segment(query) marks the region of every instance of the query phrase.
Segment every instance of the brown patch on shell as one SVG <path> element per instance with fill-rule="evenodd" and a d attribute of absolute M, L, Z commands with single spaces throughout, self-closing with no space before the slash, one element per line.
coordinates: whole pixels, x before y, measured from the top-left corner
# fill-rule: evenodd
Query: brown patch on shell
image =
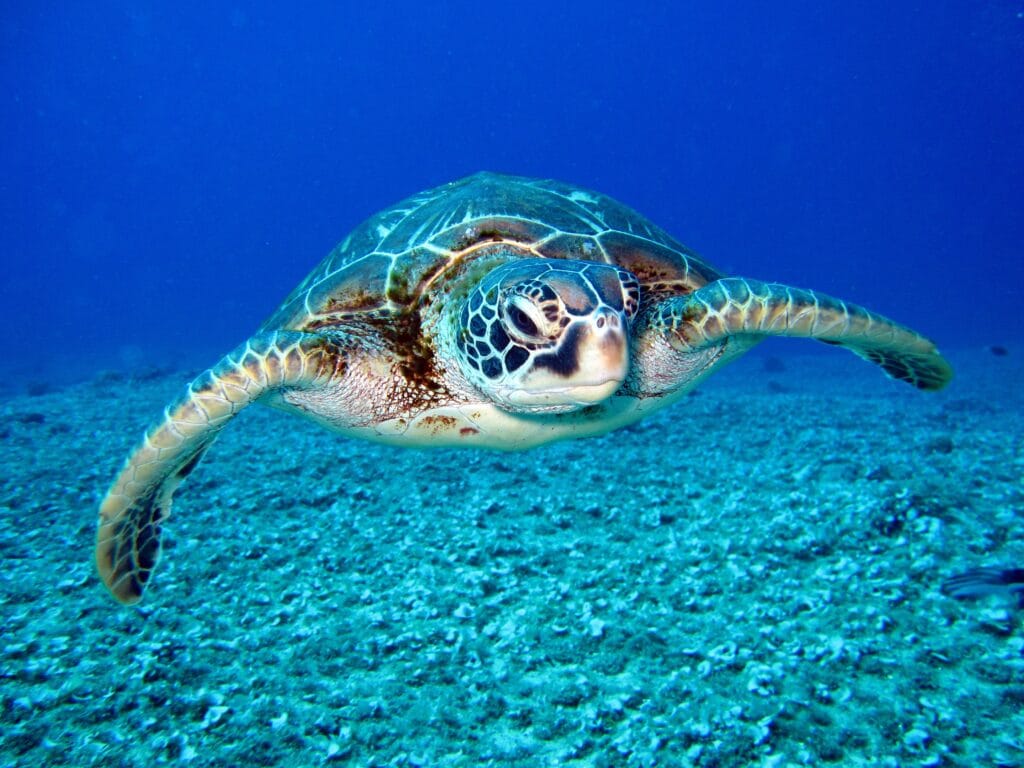
<path fill-rule="evenodd" d="M 318 316 L 369 311 L 380 307 L 385 301 L 385 286 L 388 273 L 391 268 L 391 258 L 381 254 L 368 256 L 344 267 L 340 272 L 310 290 L 308 297 L 308 304 L 313 313 Z M 323 317 L 314 317 L 306 328 L 310 329 L 330 324 L 322 321 Z M 305 304 L 300 295 L 295 312 L 305 313 Z"/>
<path fill-rule="evenodd" d="M 552 233 L 551 227 L 539 222 L 517 218 L 497 216 L 477 219 L 448 229 L 431 239 L 431 245 L 456 253 L 468 250 L 477 245 L 488 242 L 511 242 L 530 246 Z"/>
<path fill-rule="evenodd" d="M 536 241 L 552 232 L 550 227 L 535 222 L 513 218 L 492 217 L 479 219 L 467 224 L 452 227 L 427 241 L 433 248 L 418 247 L 396 258 L 388 280 L 387 299 L 401 306 L 412 306 L 425 294 L 431 284 L 460 263 L 476 260 L 501 250 L 531 248 Z M 451 275 L 445 275 L 445 279 L 451 279 Z M 434 249 L 443 249 L 440 254 Z M 523 256 L 531 255 L 524 251 Z"/>
<path fill-rule="evenodd" d="M 659 284 L 671 283 L 676 292 L 689 293 L 722 276 L 694 255 L 682 250 L 678 251 L 622 232 L 614 231 L 601 234 L 598 239 L 612 262 L 632 272 L 647 291 Z"/>
<path fill-rule="evenodd" d="M 426 287 L 435 277 L 447 267 L 450 257 L 446 254 L 440 254 L 428 248 L 418 247 L 397 257 L 388 278 L 386 298 L 398 305 L 404 307 L 412 306 L 423 294 Z"/>
<path fill-rule="evenodd" d="M 452 416 L 441 414 L 435 415 L 428 415 L 424 417 L 417 422 L 417 426 L 428 431 L 433 435 L 437 435 L 441 433 L 449 431 L 455 427 L 457 420 Z"/>
<path fill-rule="evenodd" d="M 598 245 L 594 237 L 586 235 L 565 234 L 555 237 L 539 246 L 537 250 L 542 257 L 553 259 L 564 259 L 601 262 L 607 262 L 606 257 Z"/>

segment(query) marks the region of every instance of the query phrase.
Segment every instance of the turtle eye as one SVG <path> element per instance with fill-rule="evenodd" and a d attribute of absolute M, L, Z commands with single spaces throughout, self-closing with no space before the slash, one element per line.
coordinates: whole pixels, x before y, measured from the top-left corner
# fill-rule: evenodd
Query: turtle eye
<path fill-rule="evenodd" d="M 538 338 L 543 335 L 539 325 L 538 311 L 530 301 L 517 297 L 508 302 L 506 309 L 506 315 L 510 330 L 525 338 Z"/>
<path fill-rule="evenodd" d="M 532 319 L 519 307 L 514 306 L 510 308 L 509 317 L 512 323 L 518 330 L 527 335 L 537 335 L 538 330 Z"/>

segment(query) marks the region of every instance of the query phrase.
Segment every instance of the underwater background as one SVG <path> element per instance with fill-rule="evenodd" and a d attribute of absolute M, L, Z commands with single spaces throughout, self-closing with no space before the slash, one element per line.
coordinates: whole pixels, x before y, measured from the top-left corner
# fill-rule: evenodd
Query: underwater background
<path fill-rule="evenodd" d="M 515 3 L 440 2 L 357 5 L 70 3 L 58 8 L 29 3 L 6 3 L 0 28 L 3 145 L 0 154 L 0 241 L 5 265 L 0 319 L 7 330 L 4 363 L 51 374 L 53 358 L 92 356 L 105 366 L 126 355 L 158 364 L 201 350 L 200 365 L 247 337 L 323 256 L 364 218 L 412 193 L 481 170 L 554 178 L 601 191 L 635 208 L 726 272 L 814 287 L 903 319 L 943 345 L 1019 342 L 1024 230 L 1024 7 L 1019 3 Z"/>
<path fill-rule="evenodd" d="M 721 766 L 763 765 L 1024 766 L 1024 633 L 1013 601 L 957 602 L 939 590 L 944 577 L 978 565 L 1024 568 L 1024 394 L 1024 2 L 975 3 L 327 3 L 285 4 L 5 3 L 0 16 L 0 464 L 0 765 Z M 919 394 L 842 351 L 798 341 L 770 341 L 714 377 L 687 401 L 617 434 L 518 453 L 401 450 L 345 440 L 270 409 L 250 409 L 224 434 L 178 493 L 158 579 L 139 608 L 115 605 L 91 565 L 96 508 L 128 451 L 189 378 L 250 335 L 324 255 L 360 221 L 407 195 L 482 170 L 555 178 L 610 195 L 644 214 L 724 272 L 818 289 L 889 315 L 934 339 L 957 372 L 941 394 Z"/>

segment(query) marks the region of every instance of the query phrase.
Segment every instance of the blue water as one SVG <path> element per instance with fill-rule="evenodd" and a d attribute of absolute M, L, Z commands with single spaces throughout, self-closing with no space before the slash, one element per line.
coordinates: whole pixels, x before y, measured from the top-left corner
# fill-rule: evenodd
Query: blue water
<path fill-rule="evenodd" d="M 306 4 L 299 11 L 279 5 L 140 4 L 125 2 L 47 8 L 31 3 L 8 4 L 0 23 L 0 249 L 4 262 L 0 307 L 9 367 L 41 372 L 56 358 L 70 370 L 80 358 L 86 369 L 190 358 L 202 365 L 250 334 L 297 282 L 360 220 L 408 194 L 482 169 L 563 179 L 614 196 L 639 210 L 725 271 L 816 288 L 861 302 L 912 325 L 946 346 L 1020 342 L 1024 228 L 1024 6 L 1017 2 L 924 5 L 881 3 L 566 4 L 521 3 L 503 9 L 473 2 L 392 5 Z"/>

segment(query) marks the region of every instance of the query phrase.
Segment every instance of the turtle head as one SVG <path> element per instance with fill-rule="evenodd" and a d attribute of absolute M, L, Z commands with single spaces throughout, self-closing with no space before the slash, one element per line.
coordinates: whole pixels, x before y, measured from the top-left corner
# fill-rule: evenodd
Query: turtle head
<path fill-rule="evenodd" d="M 468 379 L 501 407 L 514 412 L 571 411 L 600 402 L 620 388 L 629 370 L 630 324 L 639 304 L 639 282 L 630 272 L 612 265 L 568 260 L 526 259 L 505 264 L 490 271 L 464 300 L 455 329 L 456 354 Z"/>

